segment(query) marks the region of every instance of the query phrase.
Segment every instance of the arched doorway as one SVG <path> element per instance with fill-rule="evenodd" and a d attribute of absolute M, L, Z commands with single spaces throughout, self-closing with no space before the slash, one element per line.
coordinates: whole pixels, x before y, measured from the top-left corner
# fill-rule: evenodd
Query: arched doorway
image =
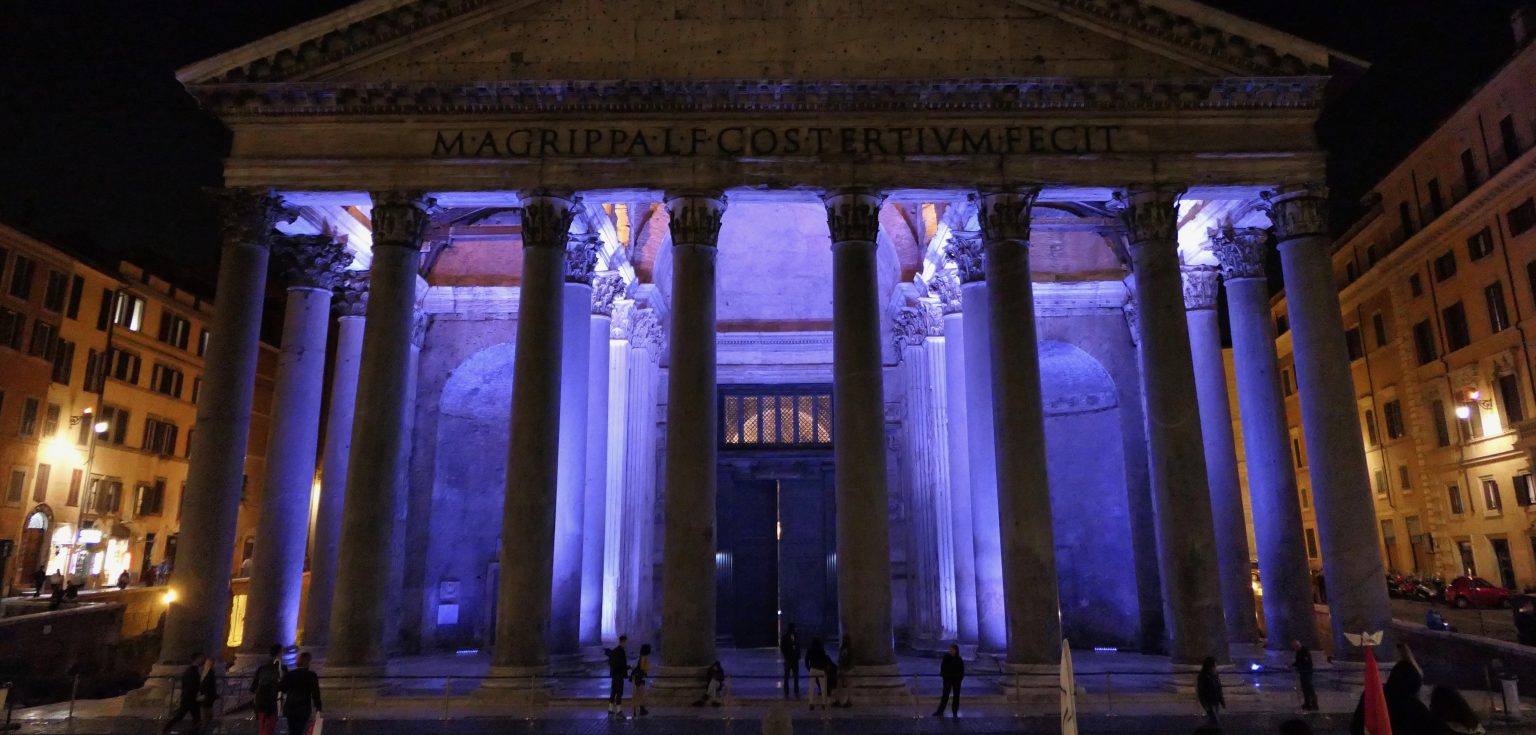
<path fill-rule="evenodd" d="M 47 505 L 38 505 L 25 518 L 16 557 L 17 561 L 15 583 L 18 588 L 29 587 L 32 583 L 31 577 L 38 567 L 44 566 L 46 561 L 45 554 L 48 542 L 48 533 L 52 523 L 52 511 Z"/>

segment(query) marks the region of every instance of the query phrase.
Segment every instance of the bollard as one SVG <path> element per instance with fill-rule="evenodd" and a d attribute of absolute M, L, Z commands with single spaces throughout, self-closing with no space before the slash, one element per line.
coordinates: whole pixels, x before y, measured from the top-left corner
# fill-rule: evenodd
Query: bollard
<path fill-rule="evenodd" d="M 1504 714 L 1507 719 L 1517 721 L 1522 719 L 1520 704 L 1520 697 L 1518 689 L 1519 679 L 1517 675 L 1509 671 L 1505 671 L 1499 675 L 1504 703 Z"/>
<path fill-rule="evenodd" d="M 72 679 L 72 685 L 68 713 L 66 720 L 72 724 L 74 715 L 75 704 L 78 692 L 79 675 L 75 674 Z"/>
<path fill-rule="evenodd" d="M 451 696 L 451 691 L 453 682 L 453 678 L 450 674 L 445 681 L 441 720 L 445 722 L 449 719 L 449 704 Z"/>

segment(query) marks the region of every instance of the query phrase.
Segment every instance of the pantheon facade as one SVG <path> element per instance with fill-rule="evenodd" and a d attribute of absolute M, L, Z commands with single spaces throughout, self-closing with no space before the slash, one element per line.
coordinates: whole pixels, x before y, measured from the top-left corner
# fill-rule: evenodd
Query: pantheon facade
<path fill-rule="evenodd" d="M 1353 400 L 1324 210 L 1324 157 L 1312 130 L 1332 78 L 1359 70 L 1360 61 L 1187 0 L 977 0 L 973 2 L 562 3 L 513 0 L 370 0 L 181 70 L 187 91 L 234 132 L 225 170 L 223 262 L 184 512 L 182 545 L 208 551 L 179 561 L 161 661 L 168 666 L 221 646 L 229 622 L 228 579 L 263 295 L 271 272 L 288 290 L 266 483 L 242 638 L 253 655 L 275 642 L 320 649 L 330 673 L 377 674 L 397 652 L 489 649 L 496 673 L 537 676 L 622 634 L 657 645 L 664 673 L 702 670 L 723 646 L 771 646 L 783 626 L 848 642 L 856 675 L 893 672 L 896 649 L 937 649 L 953 641 L 1019 669 L 1055 665 L 1061 644 L 1163 652 L 1180 664 L 1227 657 L 1231 643 L 1317 641 L 1263 265 L 1272 248 L 1283 266 L 1335 644 L 1349 658 L 1342 633 L 1385 629 L 1389 617 L 1361 443 Z M 1240 405 L 1228 404 L 1216 299 L 1228 300 Z M 1248 483 L 1239 483 L 1233 416 L 1243 432 Z M 1254 545 L 1247 542 L 1244 495 L 1251 501 Z M 1253 559 L 1264 589 L 1256 611 Z"/>

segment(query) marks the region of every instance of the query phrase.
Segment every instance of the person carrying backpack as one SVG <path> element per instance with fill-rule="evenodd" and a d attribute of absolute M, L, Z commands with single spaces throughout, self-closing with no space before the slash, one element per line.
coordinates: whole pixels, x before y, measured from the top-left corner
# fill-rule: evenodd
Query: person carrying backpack
<path fill-rule="evenodd" d="M 270 647 L 270 659 L 255 670 L 250 689 L 254 696 L 253 705 L 258 728 L 258 735 L 275 735 L 278 718 L 279 700 L 282 679 L 287 672 L 281 658 L 283 647 L 275 644 Z"/>

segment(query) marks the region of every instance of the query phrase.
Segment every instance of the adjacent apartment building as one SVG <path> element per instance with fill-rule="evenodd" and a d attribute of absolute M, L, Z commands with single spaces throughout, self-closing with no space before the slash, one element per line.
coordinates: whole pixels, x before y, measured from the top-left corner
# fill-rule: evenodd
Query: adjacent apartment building
<path fill-rule="evenodd" d="M 114 270 L 96 265 L 0 224 L 0 470 L 6 474 L 0 498 L 0 537 L 15 544 L 4 575 L 8 586 L 29 591 L 36 568 L 84 576 L 91 586 L 114 585 L 125 570 L 136 585 L 173 574 L 177 555 L 207 551 L 177 548 L 181 501 L 185 494 L 188 459 L 213 305 L 125 261 Z M 254 511 L 260 491 L 276 352 L 264 345 L 260 360 L 237 548 L 230 563 L 237 569 L 253 548 Z"/>
<path fill-rule="evenodd" d="M 1365 442 L 1383 556 L 1389 570 L 1443 575 L 1475 574 L 1507 587 L 1536 586 L 1536 487 L 1531 450 L 1536 447 L 1536 385 L 1533 381 L 1532 337 L 1536 337 L 1536 89 L 1536 50 L 1516 17 L 1517 50 L 1512 58 L 1371 191 L 1368 213 L 1336 241 L 1333 262 L 1343 308 L 1357 397 L 1356 411 Z M 1273 304 L 1288 411 L 1309 556 L 1321 567 L 1308 479 L 1283 293 Z"/>

